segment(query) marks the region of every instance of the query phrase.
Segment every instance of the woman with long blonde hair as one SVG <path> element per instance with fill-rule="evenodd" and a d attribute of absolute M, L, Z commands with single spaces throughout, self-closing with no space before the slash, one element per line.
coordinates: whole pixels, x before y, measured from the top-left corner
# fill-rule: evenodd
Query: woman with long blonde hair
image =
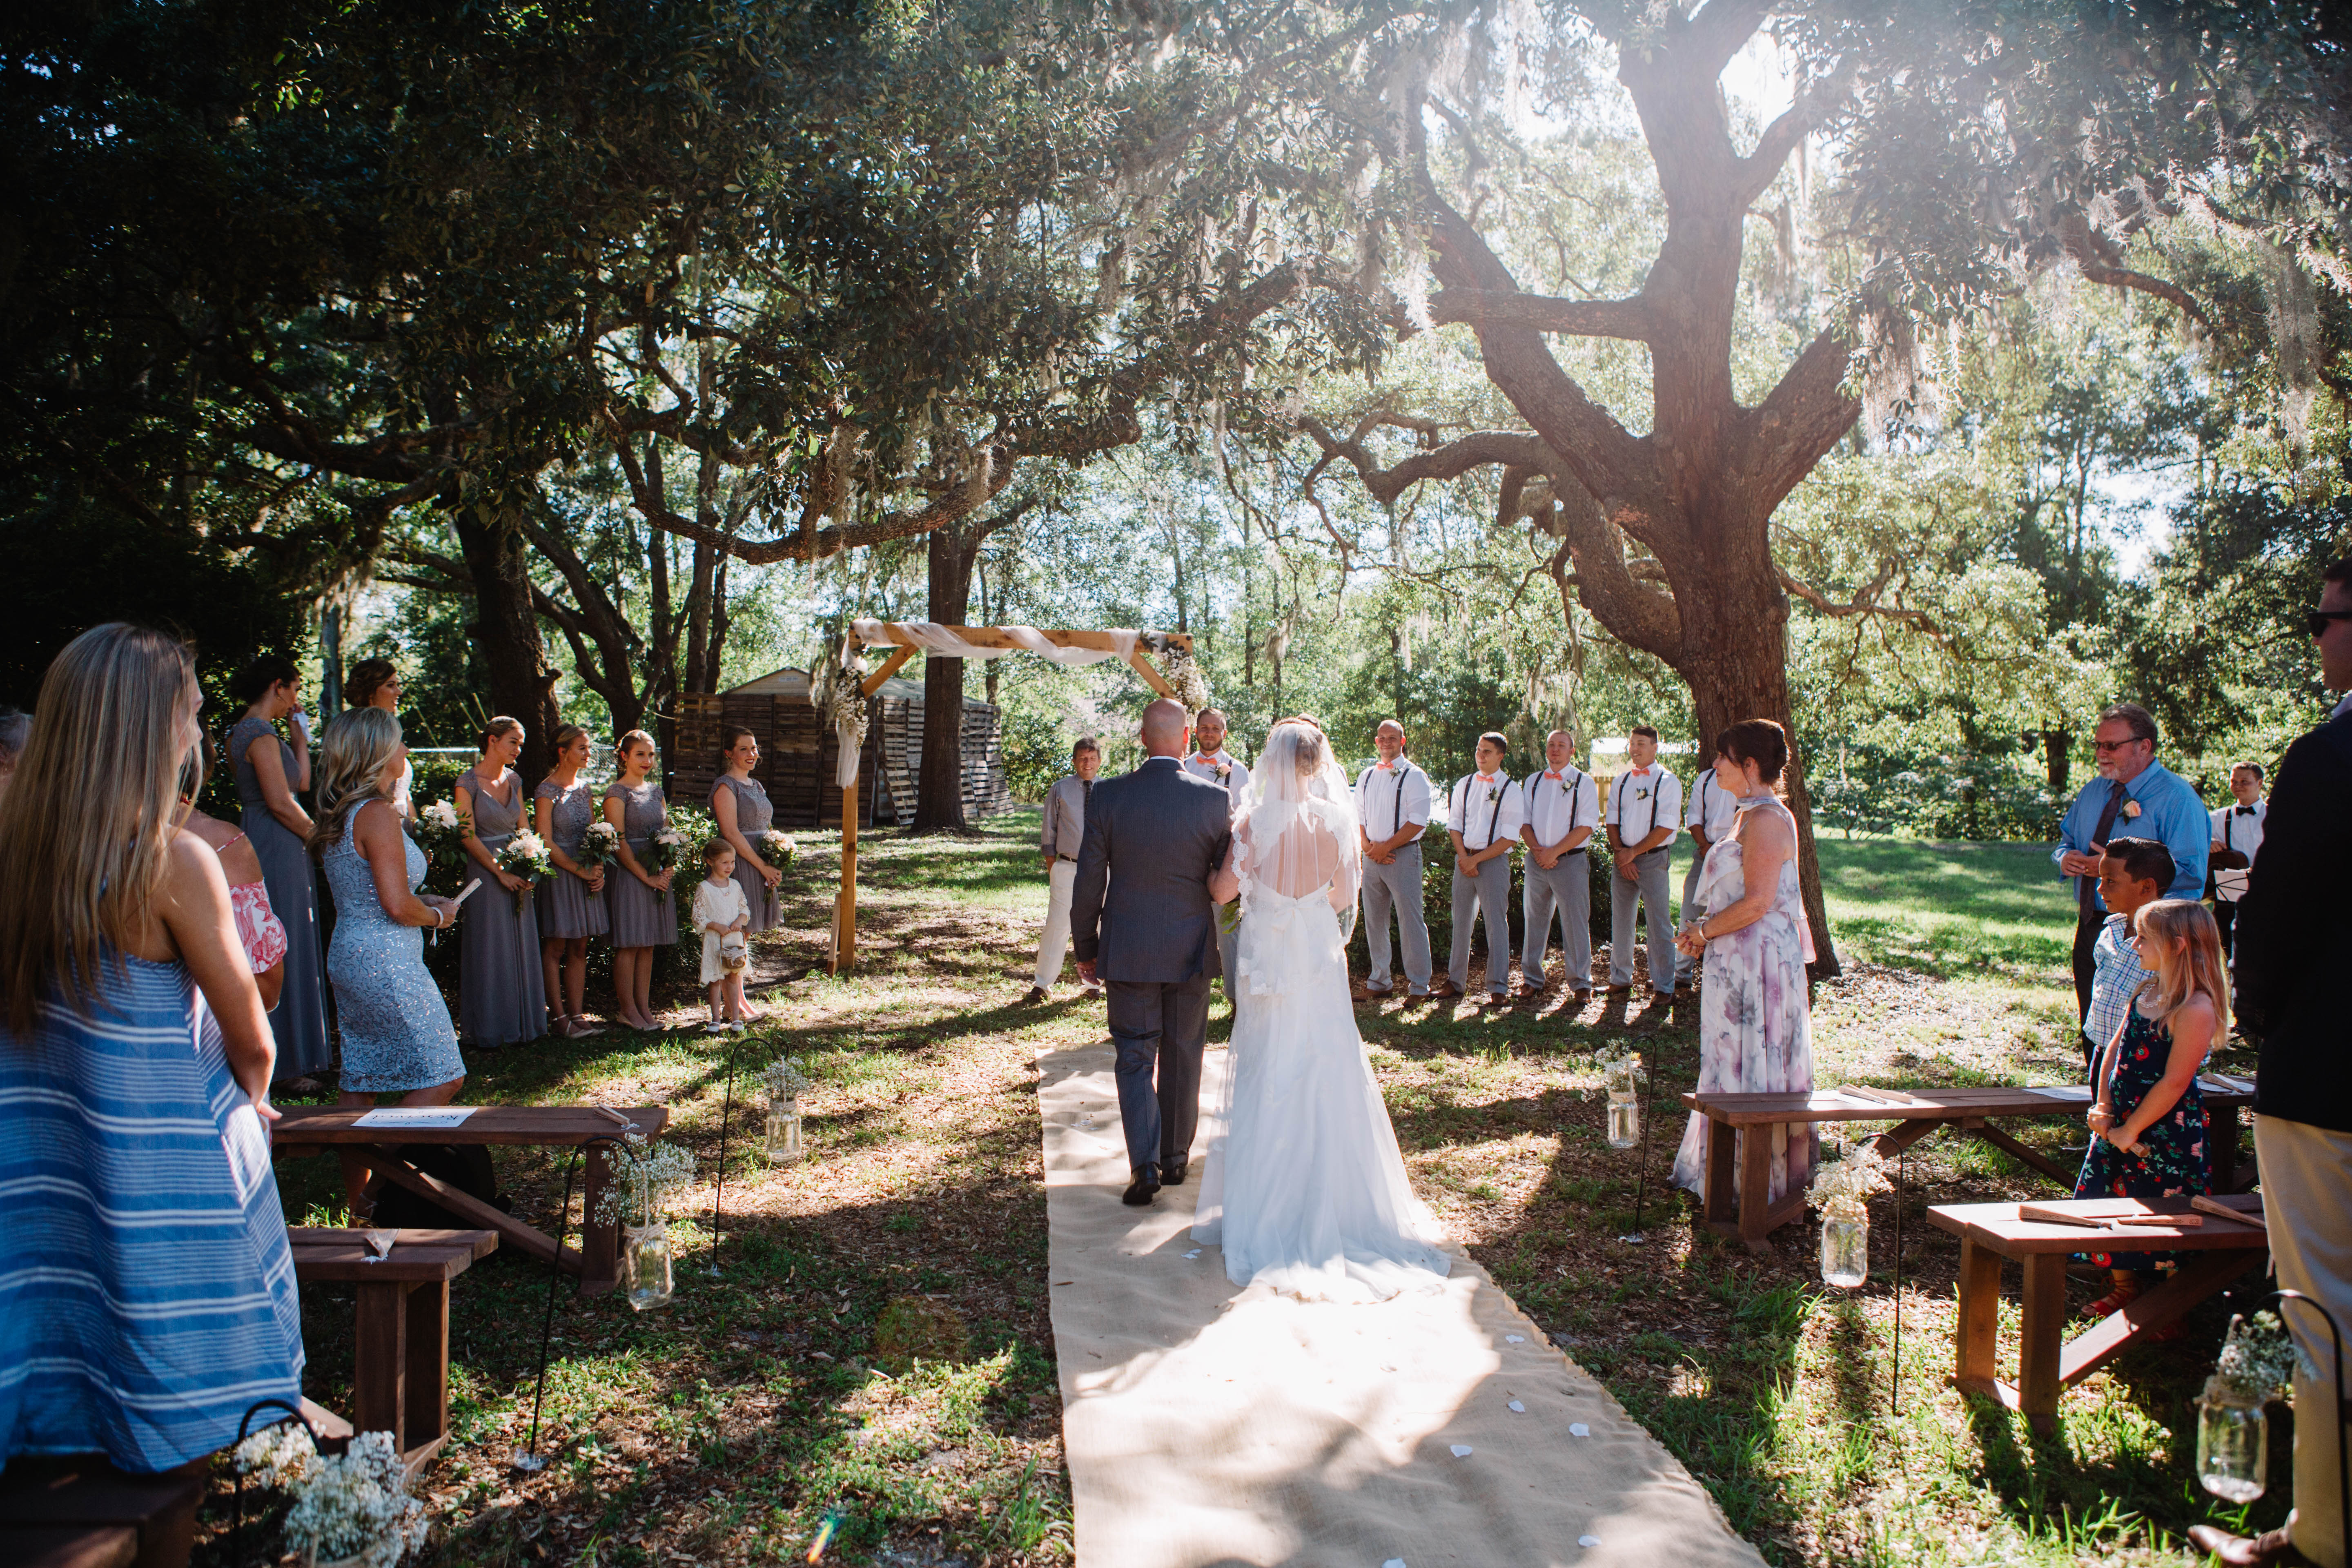
<path fill-rule="evenodd" d="M 0 1278 L 0 1365 L 11 1373 L 0 1397 L 0 1464 L 20 1454 L 105 1452 L 121 1468 L 149 1473 L 200 1464 L 235 1438 L 241 1415 L 257 1397 L 299 1401 L 303 1354 L 296 1285 L 266 1128 L 275 1045 L 236 928 L 219 857 L 177 824 L 182 768 L 198 747 L 200 696 L 185 645 L 154 630 L 111 623 L 79 636 L 50 664 L 16 777 L 0 804 L 0 1104 L 9 1107 L 0 1163 L 11 1254 L 28 1264 Z"/>
<path fill-rule="evenodd" d="M 2229 990 L 2217 923 L 2201 901 L 2161 899 L 2141 908 L 2135 919 L 2135 945 L 2150 978 L 2100 1055 L 2087 1121 L 2094 1136 L 2074 1193 L 2076 1197 L 2174 1197 L 2210 1193 L 2209 1126 L 2196 1075 L 2213 1045 L 2224 1036 L 2230 1013 Z M 2176 1254 L 2132 1254 L 2134 1268 L 2115 1268 L 2111 1254 L 2092 1252 L 2093 1265 L 2112 1268 L 2113 1289 L 2087 1310 L 2102 1318 L 2133 1300 L 2153 1273 L 2177 1264 Z M 2157 1337 L 2178 1338 L 2177 1324 Z"/>
<path fill-rule="evenodd" d="M 310 840 L 328 877 L 338 916 L 326 966 L 335 994 L 343 1056 L 338 1103 L 352 1107 L 373 1106 L 379 1095 L 397 1095 L 400 1106 L 440 1105 L 453 1100 L 464 1083 L 465 1069 L 446 1006 L 423 962 L 423 930 L 445 930 L 457 919 L 457 900 L 415 892 L 427 869 L 424 853 L 404 833 L 393 802 L 408 757 L 397 721 L 390 712 L 373 707 L 346 710 L 328 725 L 321 760 L 317 825 Z M 371 1172 L 361 1158 L 346 1153 L 341 1161 L 354 1223 L 363 1223 L 373 1207 L 365 1191 Z"/>

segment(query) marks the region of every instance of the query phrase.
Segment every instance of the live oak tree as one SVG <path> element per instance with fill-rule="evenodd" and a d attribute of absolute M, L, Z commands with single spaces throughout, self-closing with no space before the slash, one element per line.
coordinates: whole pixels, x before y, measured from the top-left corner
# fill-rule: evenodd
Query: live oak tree
<path fill-rule="evenodd" d="M 1591 61 L 1611 65 L 1646 140 L 1664 211 L 1664 234 L 1639 289 L 1614 298 L 1571 298 L 1524 289 L 1491 236 L 1515 211 L 1494 177 L 1512 137 L 1502 99 L 1511 70 L 1467 71 L 1481 39 L 1473 18 L 1440 17 L 1421 45 L 1373 62 L 1352 111 L 1384 159 L 1390 232 L 1403 235 L 1402 325 L 1470 327 L 1486 373 L 1526 426 L 1471 431 L 1392 456 L 1377 437 L 1402 420 L 1377 410 L 1349 431 L 1305 428 L 1383 501 L 1423 481 L 1496 470 L 1500 515 L 1557 541 L 1559 582 L 1612 635 L 1665 661 L 1689 686 L 1701 740 L 1746 717 L 1790 724 L 1798 753 L 1790 775 L 1808 912 L 1826 970 L 1833 970 L 1805 794 L 1805 735 L 1793 725 L 1784 640 L 1791 593 L 1832 614 L 1902 614 L 1874 593 L 1841 604 L 1790 575 L 1772 550 L 1773 512 L 1872 406 L 1874 441 L 1914 439 L 1927 419 L 1920 341 L 2061 262 L 2091 281 L 2160 300 L 2201 331 L 2213 318 L 2138 237 L 2160 223 L 2190 221 L 2277 250 L 2293 279 L 2343 280 L 2344 52 L 2322 7 L 2185 5 L 2139 13 L 2073 4 L 2012 7 L 1710 0 L 1700 5 L 1580 0 L 1547 8 L 1534 58 L 1538 83 L 1562 103 L 1596 91 Z M 1753 221 L 1797 230 L 1819 250 L 1824 285 L 1790 312 L 1804 336 L 1775 383 L 1753 399 L 1738 395 L 1733 361 L 1748 231 Z M 1791 105 L 1752 133 L 1734 121 L 1719 82 L 1735 56 L 1767 28 L 1794 66 Z M 1612 411 L 1561 366 L 1552 336 L 1637 343 L 1649 361 L 1648 409 Z M 1767 201 L 1795 155 L 1806 148 L 1826 168 L 1811 215 Z M 1437 291 L 1419 300 L 1412 239 L 1423 237 Z M 1432 154 L 1432 124 L 1462 179 Z"/>

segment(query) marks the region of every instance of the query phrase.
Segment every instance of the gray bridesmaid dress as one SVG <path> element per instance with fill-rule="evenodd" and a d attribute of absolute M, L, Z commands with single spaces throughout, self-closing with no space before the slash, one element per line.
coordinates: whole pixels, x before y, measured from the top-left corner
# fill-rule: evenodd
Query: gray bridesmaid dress
<path fill-rule="evenodd" d="M 604 935 L 610 928 L 604 893 L 591 891 L 586 881 L 560 867 L 541 881 L 536 899 L 540 937 L 543 940 L 588 938 Z M 551 847 L 577 859 L 589 824 L 596 818 L 596 798 L 591 785 L 583 780 L 566 788 L 550 778 L 537 785 L 532 798 L 553 803 L 551 813 Z M 625 873 L 615 862 L 605 867 L 606 887 Z"/>
<path fill-rule="evenodd" d="M 605 895 L 611 938 L 615 949 L 673 945 L 679 938 L 674 892 L 655 892 L 616 860 L 608 872 Z M 616 781 L 606 789 L 604 799 L 620 798 L 624 803 L 623 836 L 641 864 L 649 836 L 666 820 L 666 797 L 660 786 L 649 781 L 633 789 Z M 689 868 L 674 866 L 673 888 L 678 876 L 692 874 Z"/>
<path fill-rule="evenodd" d="M 755 780 L 738 779 L 723 772 L 712 789 L 711 801 L 714 809 L 722 791 L 731 791 L 735 797 L 738 832 L 746 841 L 757 845 L 757 836 L 772 826 L 773 809 L 761 784 Z M 779 923 L 778 900 L 754 866 L 746 865 L 739 853 L 733 875 L 744 893 L 751 913 L 746 933 L 768 931 Z"/>
<path fill-rule="evenodd" d="M 484 1047 L 534 1039 L 546 1034 L 548 1026 L 534 897 L 528 893 L 518 901 L 468 856 L 467 883 L 488 882 L 467 900 L 459 924 L 461 945 L 459 1032 L 467 1044 Z M 505 802 L 494 795 L 470 767 L 456 782 L 472 799 L 474 834 L 494 856 L 512 838 L 520 826 L 524 803 L 519 779 L 509 772 Z"/>
<path fill-rule="evenodd" d="M 286 929 L 288 942 L 283 986 L 278 1005 L 269 1015 L 277 1052 L 274 1079 L 283 1081 L 328 1070 L 334 1063 L 326 1024 L 324 963 L 314 868 L 303 841 L 271 814 L 247 752 L 253 743 L 270 743 L 278 746 L 283 775 L 290 787 L 298 769 L 294 752 L 268 721 L 247 716 L 231 729 L 227 745 L 236 790 L 243 805 L 241 824 L 260 863 L 270 905 Z"/>

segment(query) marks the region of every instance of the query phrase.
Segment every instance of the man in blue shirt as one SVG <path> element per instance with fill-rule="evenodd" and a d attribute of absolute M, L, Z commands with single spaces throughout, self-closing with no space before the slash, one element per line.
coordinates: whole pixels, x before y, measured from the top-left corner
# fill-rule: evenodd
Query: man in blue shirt
<path fill-rule="evenodd" d="M 2162 842 L 2173 858 L 2174 876 L 2163 897 L 2195 900 L 2202 898 L 2210 850 L 2210 821 L 2195 790 L 2157 761 L 2158 730 L 2151 714 L 2137 704 L 2118 703 L 2101 712 L 2093 737 L 2098 777 L 2085 786 L 2062 820 L 2059 843 L 2052 856 L 2063 876 L 2074 879 L 2079 917 L 2072 954 L 2079 1012 L 2089 1011 L 2095 967 L 2095 948 L 2107 912 L 2095 887 L 2105 843 L 2117 833 Z"/>

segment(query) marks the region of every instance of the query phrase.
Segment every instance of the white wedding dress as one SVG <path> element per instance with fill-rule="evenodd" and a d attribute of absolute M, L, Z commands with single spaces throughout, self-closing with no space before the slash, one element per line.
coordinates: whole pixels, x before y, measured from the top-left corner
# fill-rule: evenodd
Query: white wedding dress
<path fill-rule="evenodd" d="M 1223 1247 L 1228 1276 L 1235 1284 L 1264 1284 L 1306 1300 L 1364 1302 L 1434 1286 L 1451 1268 L 1440 1227 L 1411 1191 L 1393 1130 L 1357 1030 L 1346 974 L 1342 911 L 1354 912 L 1356 836 L 1345 778 L 1332 766 L 1300 778 L 1286 724 L 1278 727 L 1253 780 L 1249 815 L 1237 829 L 1233 868 L 1241 878 L 1243 918 L 1237 967 L 1237 1012 L 1218 1125 L 1203 1162 L 1193 1237 Z"/>

